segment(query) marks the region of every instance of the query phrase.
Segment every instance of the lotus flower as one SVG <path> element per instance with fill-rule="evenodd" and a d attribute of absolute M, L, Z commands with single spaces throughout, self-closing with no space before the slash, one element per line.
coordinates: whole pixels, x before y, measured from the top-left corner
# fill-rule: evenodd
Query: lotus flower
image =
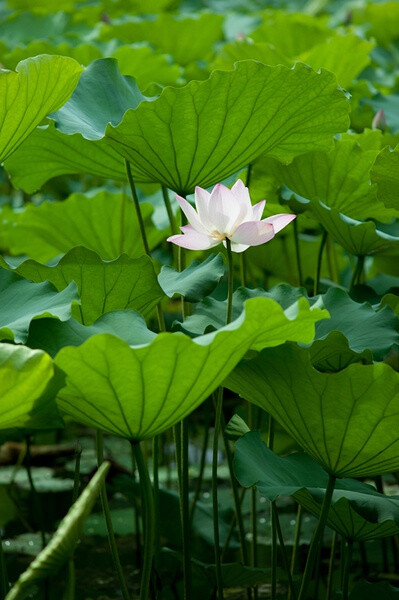
<path fill-rule="evenodd" d="M 211 193 L 197 186 L 195 190 L 195 197 L 196 211 L 188 201 L 176 194 L 176 198 L 189 223 L 180 228 L 183 233 L 169 237 L 168 241 L 190 250 L 204 250 L 222 243 L 226 246 L 225 239 L 229 239 L 231 243 L 231 250 L 235 252 L 243 252 L 249 247 L 263 244 L 271 240 L 275 234 L 291 222 L 297 215 L 287 214 L 279 214 L 261 220 L 262 215 L 266 201 L 264 200 L 252 206 L 248 190 L 240 179 L 230 189 L 222 184 L 217 184 Z"/>

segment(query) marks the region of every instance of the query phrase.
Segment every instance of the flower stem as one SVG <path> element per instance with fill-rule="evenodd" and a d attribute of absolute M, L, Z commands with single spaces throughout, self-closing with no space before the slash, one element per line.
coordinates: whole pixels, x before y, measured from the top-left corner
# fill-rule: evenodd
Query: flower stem
<path fill-rule="evenodd" d="M 172 208 L 168 193 L 168 189 L 164 186 L 162 186 L 162 192 L 165 205 L 171 229 L 172 234 L 176 234 L 178 233 L 178 229 L 175 217 Z"/>
<path fill-rule="evenodd" d="M 276 505 L 272 502 L 272 510 L 276 526 L 277 534 L 282 555 L 283 559 L 284 567 L 287 575 L 289 586 L 290 597 L 294 600 L 296 600 L 296 594 L 291 573 L 290 571 L 290 567 L 281 528 L 280 522 Z"/>
<path fill-rule="evenodd" d="M 5 555 L 3 549 L 3 544 L 1 534 L 0 537 L 0 600 L 4 600 L 9 590 L 9 585 L 7 571 L 6 566 Z"/>
<path fill-rule="evenodd" d="M 139 475 L 143 501 L 144 521 L 144 553 L 141 573 L 140 600 L 147 600 L 150 596 L 150 582 L 154 549 L 155 527 L 154 501 L 153 492 L 147 466 L 144 459 L 139 442 L 132 442 L 132 447 Z"/>
<path fill-rule="evenodd" d="M 206 417 L 204 437 L 202 443 L 201 455 L 200 459 L 198 476 L 193 497 L 190 508 L 190 526 L 192 526 L 196 505 L 200 496 L 204 473 L 209 439 L 210 420 L 211 410 L 205 410 Z"/>
<path fill-rule="evenodd" d="M 132 175 L 129 161 L 125 158 L 125 166 L 127 177 L 131 192 L 133 202 L 136 214 L 138 220 L 141 237 L 145 253 L 151 259 L 151 255 L 146 234 L 144 222 L 142 215 L 139 201 L 136 189 Z M 156 307 L 157 315 L 158 319 L 158 323 L 160 331 L 165 331 L 165 323 L 161 303 L 158 303 Z"/>
<path fill-rule="evenodd" d="M 223 388 L 219 386 L 216 402 L 216 408 L 214 432 L 213 447 L 212 476 L 212 492 L 213 514 L 214 545 L 217 589 L 217 600 L 223 600 L 224 596 L 223 591 L 223 585 L 220 548 L 219 522 L 218 501 L 218 486 L 217 482 L 218 470 L 218 446 L 221 418 L 222 414 L 223 394 Z"/>
<path fill-rule="evenodd" d="M 298 226 L 297 219 L 294 219 L 293 223 L 295 248 L 297 266 L 298 274 L 298 278 L 299 286 L 302 287 L 303 285 L 303 277 L 301 261 L 300 250 L 299 239 Z"/>
<path fill-rule="evenodd" d="M 348 600 L 349 596 L 349 579 L 352 556 L 353 544 L 353 540 L 348 539 L 346 542 L 346 546 L 345 550 L 343 566 L 343 577 L 342 596 L 343 600 Z"/>
<path fill-rule="evenodd" d="M 226 238 L 226 244 L 228 263 L 228 290 L 227 303 L 226 324 L 229 324 L 231 322 L 232 312 L 233 290 L 233 259 L 231 247 L 231 242 L 229 238 Z"/>
<path fill-rule="evenodd" d="M 308 588 L 311 581 L 315 562 L 319 546 L 322 541 L 324 530 L 326 524 L 334 490 L 336 479 L 335 475 L 329 474 L 329 478 L 327 487 L 320 513 L 319 520 L 311 541 L 299 596 L 299 600 L 305 600 L 307 597 Z"/>
<path fill-rule="evenodd" d="M 102 483 L 100 494 L 100 498 L 106 525 L 110 550 L 115 569 L 119 582 L 120 587 L 124 600 L 129 600 L 129 593 L 126 584 L 121 565 L 118 552 L 114 534 L 112 520 L 107 495 L 105 482 Z M 103 452 L 103 435 L 101 431 L 97 429 L 96 436 L 96 442 L 97 462 L 98 468 L 102 464 L 104 459 Z"/>
<path fill-rule="evenodd" d="M 298 551 L 301 533 L 302 517 L 302 507 L 298 503 L 296 522 L 293 547 L 291 559 L 291 567 L 290 569 L 291 577 L 295 576 L 296 567 L 298 556 Z M 289 588 L 288 593 L 288 600 L 292 600 L 291 595 L 291 591 Z"/>
<path fill-rule="evenodd" d="M 314 282 L 314 296 L 316 296 L 319 292 L 319 287 L 321 271 L 322 263 L 323 252 L 326 242 L 328 234 L 326 230 L 324 228 L 321 241 L 319 249 L 317 261 L 316 274 Z"/>
<path fill-rule="evenodd" d="M 145 252 L 150 257 L 150 252 L 143 219 L 136 189 L 132 175 L 131 169 L 129 161 L 125 158 L 125 165 L 126 173 L 131 192 L 132 198 L 138 221 L 140 230 L 141 237 Z"/>
<path fill-rule="evenodd" d="M 337 542 L 337 533 L 335 530 L 333 533 L 332 543 L 330 552 L 329 567 L 328 569 L 327 584 L 326 600 L 331 600 L 332 598 L 333 591 L 334 569 L 334 565 L 336 552 Z"/>
<path fill-rule="evenodd" d="M 189 498 L 188 448 L 188 423 L 187 419 L 183 419 L 180 424 L 181 448 L 181 462 L 180 469 L 181 475 L 179 480 L 180 484 L 180 505 L 183 543 L 183 561 L 184 583 L 184 600 L 190 600 L 191 596 L 191 548 Z"/>
<path fill-rule="evenodd" d="M 40 524 L 40 532 L 42 549 L 46 546 L 46 542 L 44 520 L 43 507 L 35 486 L 33 479 L 31 468 L 31 439 L 28 434 L 26 437 L 26 446 L 25 463 L 26 471 L 31 490 L 33 505 Z"/>
<path fill-rule="evenodd" d="M 358 256 L 356 265 L 353 271 L 353 272 L 349 288 L 350 293 L 351 292 L 356 284 L 357 283 L 359 283 L 361 275 L 363 270 L 365 258 L 365 256 Z"/>
<path fill-rule="evenodd" d="M 271 500 L 270 507 L 271 540 L 271 596 L 272 600 L 276 600 L 277 588 L 277 532 L 275 514 L 276 516 L 275 507 L 275 502 Z M 274 421 L 271 415 L 269 415 L 268 440 L 268 446 L 270 450 L 273 450 L 274 442 Z"/>

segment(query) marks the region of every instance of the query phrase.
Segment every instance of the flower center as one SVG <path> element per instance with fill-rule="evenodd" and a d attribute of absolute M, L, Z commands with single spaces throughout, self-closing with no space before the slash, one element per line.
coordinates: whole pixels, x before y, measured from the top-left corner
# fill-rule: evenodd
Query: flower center
<path fill-rule="evenodd" d="M 228 237 L 225 233 L 221 233 L 215 230 L 209 234 L 214 238 L 219 240 L 223 240 L 227 237 Z"/>

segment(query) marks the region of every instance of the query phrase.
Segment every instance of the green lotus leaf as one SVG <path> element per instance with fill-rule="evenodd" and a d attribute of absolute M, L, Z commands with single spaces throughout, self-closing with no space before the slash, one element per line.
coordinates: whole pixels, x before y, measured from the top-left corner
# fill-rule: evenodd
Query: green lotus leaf
<path fill-rule="evenodd" d="M 67 384 L 58 397 L 59 408 L 79 421 L 131 440 L 148 439 L 172 426 L 191 412 L 214 391 L 245 353 L 250 349 L 256 350 L 277 345 L 288 339 L 309 341 L 313 338 L 315 321 L 326 317 L 326 312 L 318 309 L 310 310 L 309 305 L 304 298 L 285 312 L 273 299 L 257 298 L 247 302 L 243 314 L 229 325 L 214 333 L 193 340 L 181 334 L 161 333 L 149 344 L 137 347 L 131 347 L 123 341 L 113 336 L 105 334 L 92 337 L 78 347 L 68 347 L 61 350 L 55 359 L 57 364 L 67 375 Z"/>
<path fill-rule="evenodd" d="M 371 42 L 367 41 L 353 34 L 341 34 L 330 37 L 313 46 L 306 51 L 298 55 L 288 57 L 281 52 L 280 44 L 276 46 L 272 43 L 256 42 L 247 38 L 230 42 L 225 45 L 213 63 L 213 68 L 232 69 L 235 61 L 250 59 L 256 60 L 269 65 L 279 65 L 292 66 L 297 59 L 317 70 L 323 68 L 334 73 L 339 84 L 345 88 L 350 87 L 353 81 L 370 62 L 370 52 L 375 45 Z"/>
<path fill-rule="evenodd" d="M 274 66 L 279 65 L 284 65 L 291 68 L 293 61 L 282 54 L 273 44 L 269 43 L 253 42 L 253 40 L 247 38 L 243 38 L 226 43 L 216 57 L 212 65 L 213 69 L 218 69 L 229 70 L 233 68 L 235 62 L 243 60 L 256 60 L 265 64 Z"/>
<path fill-rule="evenodd" d="M 315 340 L 309 348 L 312 364 L 317 370 L 321 371 L 332 372 L 339 371 L 354 363 L 359 362 L 363 364 L 371 364 L 373 361 L 373 355 L 370 349 L 366 349 L 357 352 L 353 350 L 347 338 L 340 331 L 332 330 L 324 338 Z"/>
<path fill-rule="evenodd" d="M 331 145 L 331 135 L 348 127 L 348 103 L 341 90 L 337 88 L 334 76 L 328 72 L 316 73 L 304 65 L 298 63 L 292 70 L 282 66 L 270 67 L 254 61 L 243 61 L 236 64 L 234 71 L 214 71 L 206 81 L 192 81 L 183 88 L 165 88 L 158 99 L 151 102 L 142 102 L 136 109 L 128 110 L 118 126 L 107 125 L 106 136 L 112 146 L 130 161 L 136 178 L 161 183 L 183 195 L 191 193 L 196 185 L 206 188 L 232 174 L 264 153 L 287 162 L 297 155 L 313 149 L 324 149 Z"/>
<path fill-rule="evenodd" d="M 334 73 L 339 84 L 345 88 L 350 88 L 353 81 L 363 70 L 371 62 L 370 53 L 376 44 L 351 33 L 345 34 L 337 34 L 322 42 L 317 44 L 299 56 L 300 61 L 310 65 L 314 69 L 324 68 Z"/>
<path fill-rule="evenodd" d="M 40 189 L 50 178 L 66 174 L 89 174 L 104 178 L 108 178 L 120 181 L 126 181 L 126 175 L 124 159 L 103 139 L 93 141 L 85 139 L 80 133 L 70 135 L 64 134 L 56 129 L 54 123 L 50 122 L 49 126 L 36 128 L 32 133 L 5 162 L 4 166 L 11 178 L 14 187 L 30 194 Z"/>
<path fill-rule="evenodd" d="M 197 261 L 192 261 L 189 266 L 181 272 L 176 271 L 171 267 L 167 266 L 163 266 L 158 277 L 159 284 L 167 296 L 172 297 L 176 294 L 184 296 L 188 302 L 198 302 L 210 294 L 214 289 L 224 274 L 224 262 L 221 254 L 215 255 L 210 255 L 206 260 L 201 263 Z"/>
<path fill-rule="evenodd" d="M 359 303 L 352 300 L 348 293 L 338 288 L 330 288 L 327 293 L 321 296 L 316 306 L 324 306 L 329 312 L 331 317 L 328 321 L 320 322 L 316 327 L 316 340 L 324 340 L 330 332 L 340 332 L 347 338 L 350 349 L 357 353 L 361 353 L 365 350 L 371 351 L 375 360 L 382 360 L 394 344 L 399 343 L 399 320 L 389 306 L 381 308 L 377 311 L 367 302 Z"/>
<path fill-rule="evenodd" d="M 289 12 L 276 10 L 270 12 L 268 11 L 264 13 L 262 24 L 256 30 L 252 32 L 250 36 L 254 41 L 259 42 L 269 43 L 288 57 L 295 57 L 306 51 L 315 45 L 322 42 L 331 36 L 333 32 L 327 25 L 327 21 L 324 17 L 316 19 L 312 16 L 307 14 Z"/>
<path fill-rule="evenodd" d="M 336 241 L 345 249 L 350 253 L 357 256 L 362 256 L 371 255 L 388 251 L 397 250 L 399 243 L 399 237 L 394 236 L 381 231 L 373 221 L 359 221 L 346 216 L 334 208 L 330 208 L 320 201 L 316 202 L 312 202 L 310 207 L 315 217 L 332 237 Z"/>
<path fill-rule="evenodd" d="M 330 313 L 330 319 L 319 322 L 316 326 L 315 340 L 319 341 L 318 348 L 326 359 L 331 352 L 335 357 L 336 365 L 342 364 L 350 358 L 352 363 L 357 357 L 361 359 L 373 356 L 377 360 L 384 358 L 394 344 L 399 343 L 399 320 L 390 307 L 381 308 L 377 311 L 368 303 L 358 303 L 351 299 L 348 293 L 338 288 L 330 288 L 327 293 L 310 299 L 311 304 L 319 307 L 323 307 Z M 194 307 L 193 313 L 177 326 L 190 334 L 198 335 L 210 330 L 218 329 L 223 326 L 227 305 L 226 300 L 218 300 L 212 297 L 208 297 Z M 233 318 L 237 318 L 242 311 L 246 300 L 256 297 L 264 297 L 273 299 L 286 309 L 297 302 L 305 293 L 304 289 L 292 287 L 286 284 L 280 284 L 267 291 L 260 289 L 252 290 L 244 288 L 238 288 L 233 295 Z M 340 336 L 330 337 L 330 334 L 339 332 Z M 358 356 L 366 351 L 366 355 Z"/>
<path fill-rule="evenodd" d="M 123 310 L 106 313 L 90 326 L 86 326 L 71 318 L 64 322 L 54 319 L 43 319 L 31 321 L 26 345 L 32 348 L 43 350 L 53 357 L 65 346 L 78 346 L 91 337 L 101 333 L 111 334 L 125 341 L 130 345 L 136 345 L 147 344 L 154 340 L 156 334 L 147 328 L 146 322 L 140 314 L 130 310 Z"/>
<path fill-rule="evenodd" d="M 219 14 L 203 13 L 197 16 L 177 17 L 172 14 L 162 13 L 151 19 L 135 18 L 118 23 L 104 24 L 100 32 L 100 39 L 105 41 L 117 39 L 127 44 L 144 41 L 150 44 L 161 52 L 172 55 L 177 64 L 184 66 L 196 60 L 203 60 L 212 50 L 212 46 L 223 37 L 222 26 L 224 19 L 223 15 Z"/>
<path fill-rule="evenodd" d="M 134 78 L 121 75 L 118 69 L 117 60 L 113 58 L 97 59 L 85 69 L 73 94 L 66 104 L 50 117 L 54 119 L 57 128 L 66 134 L 81 133 L 87 140 L 97 140 L 103 137 L 107 123 L 118 124 L 126 111 L 130 108 L 136 108 L 141 102 L 149 100 L 143 96 L 138 87 Z"/>
<path fill-rule="evenodd" d="M 82 68 L 75 60 L 66 57 L 42 55 L 22 61 L 18 64 L 15 71 L 6 71 L 0 72 L 0 87 L 1 109 L 2 118 L 0 132 L 0 162 L 2 162 L 13 153 L 16 149 L 29 135 L 48 113 L 61 107 L 69 98 L 77 84 Z"/>
<path fill-rule="evenodd" d="M 377 130 L 359 134 L 343 134 L 340 139 L 334 139 L 334 147 L 327 151 L 312 152 L 296 157 L 288 166 L 275 161 L 270 160 L 264 163 L 264 168 L 273 173 L 279 182 L 284 184 L 290 189 L 300 196 L 314 202 L 321 201 L 326 205 L 339 211 L 350 217 L 360 220 L 371 218 L 389 221 L 396 215 L 396 211 L 387 209 L 376 197 L 376 185 L 370 185 L 370 170 L 379 152 L 381 143 L 381 132 Z"/>
<path fill-rule="evenodd" d="M 111 464 L 107 462 L 101 465 L 87 486 L 61 522 L 57 530 L 48 544 L 32 562 L 23 574 L 19 578 L 7 595 L 5 600 L 21 600 L 26 597 L 30 590 L 31 586 L 57 572 L 72 555 L 82 533 L 85 522 L 93 508 L 104 482 Z"/>
<path fill-rule="evenodd" d="M 290 495 L 307 510 L 319 518 L 322 503 L 328 483 L 328 474 L 306 454 L 294 454 L 282 458 L 267 448 L 257 431 L 247 433 L 237 441 L 234 462 L 236 476 L 240 484 L 246 487 L 256 486 L 261 494 L 272 500 L 282 495 Z M 389 497 L 378 492 L 371 486 L 349 478 L 336 481 L 336 484 L 328 517 L 327 524 L 346 539 L 364 541 L 391 536 L 399 533 L 399 496 Z"/>
<path fill-rule="evenodd" d="M 128 196 L 120 193 L 116 194 L 102 190 L 93 195 L 74 193 L 61 203 L 44 202 L 39 206 L 30 205 L 21 213 L 14 215 L 15 224 L 11 222 L 10 213 L 6 212 L 6 218 L 9 222 L 6 232 L 6 243 L 12 254 L 26 254 L 43 264 L 77 246 L 82 246 L 97 253 L 105 261 L 114 259 L 125 253 L 131 258 L 137 258 L 144 254 L 137 218 L 132 202 Z M 143 203 L 141 207 L 150 249 L 156 247 L 165 236 L 165 232 L 156 229 L 151 220 L 153 209 L 149 203 Z"/>
<path fill-rule="evenodd" d="M 75 45 L 65 42 L 58 44 L 54 44 L 44 39 L 33 41 L 27 44 L 24 41 L 23 45 L 19 45 L 10 50 L 8 49 L 0 53 L 1 60 L 5 67 L 9 69 L 14 69 L 19 62 L 33 56 L 44 54 L 51 55 L 56 55 L 73 58 L 81 65 L 87 65 L 102 56 L 101 52 L 98 47 L 93 44 L 85 43 Z"/>
<path fill-rule="evenodd" d="M 0 315 L 0 340 L 12 340 L 18 343 L 23 343 L 27 340 L 29 326 L 32 320 L 47 317 L 52 317 L 64 321 L 71 317 L 72 304 L 79 302 L 76 284 L 72 281 L 62 292 L 58 292 L 49 282 L 41 283 L 34 283 L 23 279 L 15 274 L 0 268 L 0 302 L 2 309 Z"/>
<path fill-rule="evenodd" d="M 56 393 L 64 383 L 64 379 L 58 370 L 55 370 L 51 358 L 41 350 L 32 350 L 26 347 L 5 344 L 0 344 L 0 382 L 2 391 L 1 400 L 2 408 L 0 418 L 0 429 L 16 428 L 31 429 L 52 429 L 63 426 L 55 401 Z"/>
<path fill-rule="evenodd" d="M 83 247 L 75 247 L 63 256 L 57 263 L 47 266 L 31 260 L 21 263 L 14 271 L 23 277 L 37 283 L 45 281 L 51 282 L 59 292 L 63 290 L 73 281 L 77 284 L 81 305 L 73 307 L 72 316 L 87 326 L 95 322 L 101 315 L 115 310 L 126 309 L 132 309 L 140 312 L 144 315 L 148 315 L 164 295 L 158 283 L 151 259 L 145 255 L 133 260 L 124 254 L 114 261 L 102 261 L 96 253 Z"/>
<path fill-rule="evenodd" d="M 117 59 L 120 72 L 124 75 L 130 76 L 135 78 L 140 89 L 144 89 L 152 83 L 156 83 L 163 86 L 168 85 L 175 85 L 182 76 L 182 69 L 178 64 L 173 64 L 169 57 L 163 54 L 157 53 L 154 49 L 147 45 L 132 45 L 124 44 L 116 49 L 112 54 L 112 57 Z"/>
<path fill-rule="evenodd" d="M 389 147 L 385 147 L 378 155 L 371 171 L 371 179 L 377 186 L 377 196 L 387 207 L 399 210 L 399 144 L 392 152 Z"/>
<path fill-rule="evenodd" d="M 44 15 L 39 15 L 31 13 L 32 7 L 32 3 L 26 12 L 12 12 L 0 21 L 0 38 L 8 48 L 13 48 L 27 43 L 34 40 L 45 39 L 59 40 L 63 35 L 70 21 L 69 16 L 61 11 L 54 14 Z M 61 4 L 65 0 L 61 0 Z"/>
<path fill-rule="evenodd" d="M 193 314 L 187 317 L 184 322 L 178 324 L 182 329 L 190 334 L 200 335 L 208 331 L 218 329 L 224 326 L 227 308 L 227 300 L 218 300 L 212 297 L 206 297 L 203 301 L 199 303 L 194 307 Z M 304 291 L 299 288 L 294 288 L 286 284 L 280 284 L 268 291 L 259 288 L 254 290 L 246 288 L 238 288 L 233 294 L 232 318 L 235 319 L 239 317 L 244 307 L 245 302 L 250 299 L 262 297 L 274 299 L 284 310 L 295 304 L 300 298 L 304 296 Z"/>
<path fill-rule="evenodd" d="M 368 36 L 376 39 L 379 45 L 387 47 L 393 41 L 398 38 L 399 14 L 399 7 L 396 1 L 393 0 L 379 4 L 370 3 L 359 7 L 354 11 L 353 18 L 355 24 L 362 24 L 366 26 Z"/>
<path fill-rule="evenodd" d="M 314 369 L 308 352 L 290 344 L 272 350 L 265 350 L 252 360 L 242 361 L 228 377 L 224 385 L 248 400 L 268 411 L 288 432 L 306 452 L 322 465 L 325 470 L 339 477 L 366 477 L 396 470 L 399 466 L 399 443 L 397 432 L 399 425 L 399 375 L 389 366 L 383 363 L 368 365 L 353 364 L 340 372 L 331 374 L 321 373 Z"/>

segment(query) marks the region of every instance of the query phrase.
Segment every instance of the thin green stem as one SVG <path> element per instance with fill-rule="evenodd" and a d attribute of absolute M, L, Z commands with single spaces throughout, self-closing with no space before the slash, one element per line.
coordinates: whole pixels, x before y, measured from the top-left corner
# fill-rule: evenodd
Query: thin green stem
<path fill-rule="evenodd" d="M 293 583 L 292 574 L 291 576 L 290 566 L 283 537 L 277 508 L 274 502 L 272 506 L 273 515 L 276 526 L 277 534 L 282 555 L 283 559 L 284 567 L 287 574 L 290 596 L 294 600 L 296 600 L 296 592 Z"/>
<path fill-rule="evenodd" d="M 74 483 L 72 497 L 72 504 L 77 500 L 79 494 L 80 482 L 80 467 L 82 451 L 82 447 L 79 440 L 78 440 L 76 444 L 75 451 L 75 462 L 74 479 Z"/>
<path fill-rule="evenodd" d="M 144 459 L 140 443 L 132 443 L 133 451 L 139 475 L 143 499 L 144 521 L 144 544 L 143 563 L 141 573 L 140 600 L 147 600 L 150 596 L 150 583 L 154 550 L 155 528 L 154 502 L 153 491 L 146 463 Z"/>
<path fill-rule="evenodd" d="M 349 291 L 353 291 L 354 286 L 358 283 L 359 283 L 360 278 L 363 271 L 365 256 L 359 256 L 358 255 L 357 260 L 352 276 L 349 288 Z"/>
<path fill-rule="evenodd" d="M 250 490 L 250 510 L 251 534 L 251 567 L 258 567 L 258 552 L 257 519 L 257 490 L 254 485 Z M 254 406 L 251 402 L 248 405 L 248 425 L 251 430 L 254 429 Z M 258 588 L 256 585 L 254 588 L 254 596 L 255 600 L 258 598 Z"/>
<path fill-rule="evenodd" d="M 223 396 L 223 388 L 219 387 L 217 396 L 213 445 L 212 476 L 212 493 L 213 515 L 214 545 L 216 572 L 217 596 L 217 600 L 223 600 L 224 596 L 223 591 L 223 584 L 221 562 L 220 544 L 219 523 L 218 498 L 218 483 L 217 479 L 218 475 L 218 453 L 219 449 L 218 444 L 222 412 Z"/>
<path fill-rule="evenodd" d="M 270 507 L 271 540 L 271 596 L 272 600 L 276 600 L 277 588 L 277 532 L 274 507 L 275 502 L 271 500 Z M 269 415 L 268 434 L 268 446 L 270 450 L 273 450 L 274 442 L 274 421 L 271 415 Z"/>
<path fill-rule="evenodd" d="M 237 519 L 237 515 L 236 510 L 231 519 L 228 532 L 226 536 L 225 542 L 224 546 L 222 550 L 221 557 L 222 563 L 229 548 L 233 532 L 236 525 Z M 242 488 L 241 493 L 238 498 L 240 510 L 241 515 L 243 510 L 241 510 L 242 504 L 248 488 Z M 247 559 L 246 564 L 249 564 Z M 245 551 L 246 553 L 246 546 Z M 242 547 L 241 552 L 242 554 Z"/>
<path fill-rule="evenodd" d="M 138 505 L 137 496 L 134 492 L 133 497 L 134 521 L 135 530 L 136 534 L 136 565 L 139 570 L 141 569 L 142 558 L 141 555 L 141 538 L 140 521 Z M 131 448 L 132 475 L 133 483 L 134 485 L 136 482 L 136 464 L 132 446 Z"/>
<path fill-rule="evenodd" d="M 326 600 L 332 600 L 333 591 L 334 569 L 335 560 L 337 543 L 337 534 L 335 530 L 333 533 L 332 543 L 330 553 L 329 566 L 328 570 L 327 583 L 327 587 Z"/>
<path fill-rule="evenodd" d="M 343 567 L 343 577 L 342 596 L 343 600 L 349 600 L 349 581 L 350 569 L 352 560 L 353 540 L 347 539 L 346 544 L 345 553 Z"/>
<path fill-rule="evenodd" d="M 171 229 L 172 234 L 177 234 L 178 232 L 178 228 L 169 197 L 168 190 L 165 186 L 162 186 L 162 192 L 165 205 Z"/>
<path fill-rule="evenodd" d="M 154 551 L 154 566 L 158 574 L 160 570 L 160 553 L 161 549 L 160 536 L 160 507 L 159 484 L 159 436 L 154 436 L 153 441 L 153 452 L 152 457 L 153 461 L 153 485 L 154 507 L 154 526 L 155 530 Z"/>
<path fill-rule="evenodd" d="M 46 542 L 44 521 L 43 508 L 38 494 L 35 486 L 32 474 L 31 467 L 31 439 L 28 434 L 26 437 L 26 444 L 25 465 L 32 496 L 33 504 L 40 523 L 40 532 L 42 549 L 46 546 Z"/>
<path fill-rule="evenodd" d="M 225 431 L 223 414 L 222 416 L 222 432 L 226 457 L 229 469 L 230 481 L 233 494 L 235 509 L 233 524 L 233 529 L 236 522 L 237 524 L 241 549 L 241 560 L 244 565 L 249 565 L 243 517 L 242 514 L 242 503 L 243 497 L 246 488 L 243 488 L 243 494 L 240 499 L 239 491 L 234 471 L 233 462 L 233 458 L 228 439 Z M 223 549 L 223 555 L 225 550 Z"/>
<path fill-rule="evenodd" d="M 208 446 L 209 439 L 210 419 L 211 410 L 206 410 L 206 417 L 204 439 L 203 437 L 201 452 L 198 477 L 196 483 L 193 497 L 190 508 L 190 526 L 192 526 L 196 505 L 199 499 L 201 491 L 203 479 L 204 472 L 206 463 L 206 457 Z"/>
<path fill-rule="evenodd" d="M 129 161 L 125 158 L 125 165 L 126 173 L 131 192 L 133 202 L 139 226 L 141 237 L 145 252 L 150 257 L 150 251 L 146 233 L 145 228 L 144 222 L 136 189 L 132 175 L 131 169 Z"/>
<path fill-rule="evenodd" d="M 226 238 L 226 244 L 228 263 L 228 292 L 227 303 L 226 324 L 229 324 L 231 321 L 232 313 L 233 291 L 233 257 L 231 247 L 231 242 L 229 238 Z"/>
<path fill-rule="evenodd" d="M 182 529 L 183 549 L 184 595 L 184 600 L 190 600 L 192 587 L 191 560 L 191 541 L 189 501 L 189 476 L 188 453 L 188 423 L 187 419 L 183 419 L 180 424 L 181 446 L 181 474 L 180 481 L 181 485 L 180 492 L 180 504 Z"/>
<path fill-rule="evenodd" d="M 329 235 L 327 238 L 326 247 L 328 266 L 330 277 L 331 280 L 336 283 L 339 283 L 339 277 L 334 249 L 334 243 L 332 238 Z"/>
<path fill-rule="evenodd" d="M 319 249 L 316 268 L 316 273 L 314 283 L 314 296 L 318 294 L 319 292 L 320 275 L 321 275 L 322 260 L 324 247 L 325 247 L 328 234 L 326 230 L 324 228 L 323 230 L 322 237 Z"/>
<path fill-rule="evenodd" d="M 297 218 L 293 221 L 295 247 L 296 259 L 298 274 L 298 278 L 299 286 L 303 287 L 303 277 L 301 259 L 300 253 L 299 236 Z"/>
<path fill-rule="evenodd" d="M 74 558 L 70 557 L 68 561 L 68 574 L 67 589 L 65 595 L 63 596 L 63 600 L 75 600 L 76 578 Z"/>
<path fill-rule="evenodd" d="M 115 569 L 119 582 L 121 592 L 124 600 L 129 600 L 129 594 L 123 573 L 116 544 L 111 516 L 106 489 L 105 482 L 101 485 L 100 496 L 103 513 L 106 525 L 110 550 Z M 97 429 L 96 436 L 96 443 L 97 463 L 98 467 L 104 462 L 103 442 L 103 435 L 101 431 Z"/>
<path fill-rule="evenodd" d="M 291 575 L 294 576 L 296 570 L 298 555 L 299 545 L 301 534 L 302 519 L 303 513 L 301 505 L 298 504 L 296 521 L 294 539 L 292 554 L 291 559 Z"/>
<path fill-rule="evenodd" d="M 5 556 L 3 548 L 3 542 L 0 534 L 0 600 L 4 600 L 8 592 L 9 588 L 9 584 L 6 566 Z"/>
<path fill-rule="evenodd" d="M 326 524 L 334 490 L 336 479 L 335 475 L 329 474 L 329 478 L 327 487 L 320 513 L 319 520 L 312 538 L 309 550 L 301 587 L 299 595 L 299 600 L 305 600 L 307 597 L 308 589 L 312 578 L 314 566 L 320 544 L 322 544 L 324 530 Z"/>
<path fill-rule="evenodd" d="M 151 259 L 151 255 L 150 251 L 143 218 L 137 193 L 133 178 L 129 161 L 125 158 L 125 165 L 126 173 L 136 214 L 138 221 L 140 232 L 141 237 L 145 253 Z M 161 303 L 158 303 L 156 307 L 158 322 L 159 327 L 160 331 L 165 331 L 165 323 Z"/>

